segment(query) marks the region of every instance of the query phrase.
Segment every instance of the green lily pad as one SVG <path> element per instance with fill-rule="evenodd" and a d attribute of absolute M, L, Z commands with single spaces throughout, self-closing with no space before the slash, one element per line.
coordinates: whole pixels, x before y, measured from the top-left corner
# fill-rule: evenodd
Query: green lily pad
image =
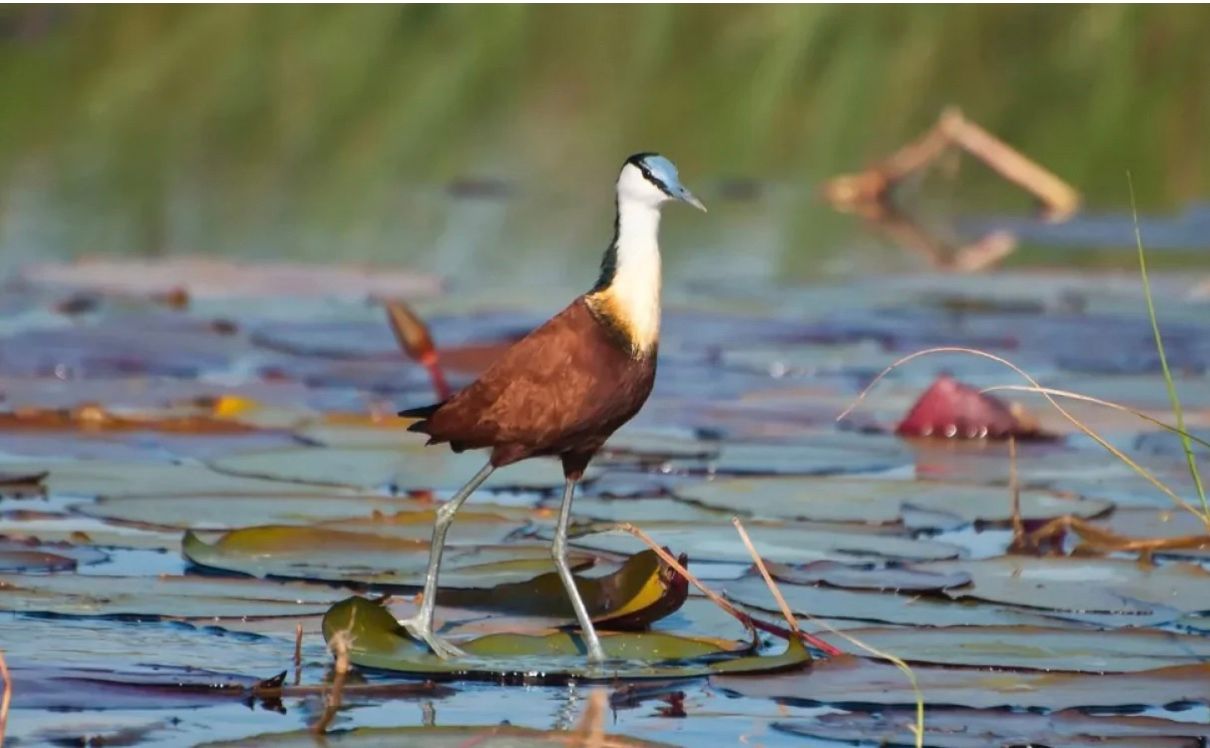
<path fill-rule="evenodd" d="M 714 673 L 753 674 L 800 668 L 810 662 L 810 656 L 798 640 L 791 641 L 783 655 L 763 657 L 751 655 L 719 641 L 652 632 L 630 633 L 601 632 L 602 646 L 611 661 L 597 668 L 586 663 L 584 646 L 579 635 L 560 631 L 543 635 L 493 634 L 457 643 L 468 655 L 460 660 L 443 660 L 432 654 L 425 645 L 410 639 L 387 610 L 364 598 L 353 597 L 334 605 L 323 618 L 323 633 L 330 645 L 337 632 L 348 632 L 350 662 L 359 666 L 418 675 L 540 683 L 559 682 L 571 678 L 590 680 L 688 678 Z"/>
<path fill-rule="evenodd" d="M 910 560 L 944 559 L 959 556 L 960 548 L 942 542 L 904 537 L 886 529 L 860 525 L 835 525 L 795 523 L 765 524 L 747 523 L 746 529 L 765 560 L 791 564 L 800 564 L 819 560 L 858 561 L 874 557 Z M 691 560 L 737 563 L 751 563 L 751 557 L 730 522 L 644 522 L 642 528 L 662 546 L 691 549 Z M 645 546 L 634 537 L 618 532 L 602 532 L 577 536 L 572 542 L 576 546 L 622 554 L 634 552 Z M 582 532 L 592 531 L 589 525 Z"/>
<path fill-rule="evenodd" d="M 316 486 L 332 486 L 366 490 L 390 486 L 400 490 L 415 489 L 457 489 L 467 482 L 486 462 L 486 455 L 475 452 L 456 454 L 444 446 L 426 448 L 420 435 L 411 434 L 408 443 L 388 448 L 341 448 L 301 447 L 250 452 L 218 459 L 210 463 L 214 469 L 227 474 Z M 553 488 L 565 484 L 560 464 L 555 459 L 530 459 L 497 471 L 483 484 L 488 488 Z"/>
<path fill-rule="evenodd" d="M 186 558 L 199 566 L 254 576 L 409 587 L 423 585 L 429 553 L 429 526 L 417 525 L 425 539 L 410 536 L 418 531 L 408 527 L 403 537 L 389 535 L 388 525 L 369 533 L 315 526 L 269 526 L 239 529 L 225 533 L 213 543 L 207 543 L 190 530 L 186 532 L 181 547 Z M 524 582 L 555 569 L 548 545 L 540 544 L 446 546 L 441 579 L 442 587 L 474 586 L 480 587 L 512 582 Z M 590 567 L 596 559 L 592 554 L 574 553 L 568 556 L 573 568 Z"/>
<path fill-rule="evenodd" d="M 523 748 L 547 746 L 565 748 L 573 744 L 589 745 L 593 739 L 563 730 L 546 731 L 509 725 L 498 725 L 489 727 L 475 726 L 415 727 L 362 727 L 334 732 L 322 736 L 322 743 L 329 745 L 351 745 L 360 748 L 464 748 L 468 746 L 479 748 Z M 210 742 L 199 744 L 199 748 L 290 748 L 314 748 L 317 736 L 311 731 L 301 730 L 292 732 L 258 735 L 233 741 Z M 653 742 L 630 737 L 609 734 L 602 736 L 602 745 L 611 748 L 669 748 L 671 744 Z"/>
<path fill-rule="evenodd" d="M 297 584 L 277 584 L 251 579 L 180 576 L 133 577 L 63 574 L 43 575 L 0 574 L 0 610 L 25 613 L 50 613 L 67 616 L 131 616 L 210 620 L 226 618 L 318 615 L 341 593 L 328 587 Z"/>
<path fill-rule="evenodd" d="M 996 602 L 1083 619 L 1114 622 L 1118 625 L 1145 625 L 1178 618 L 1181 614 L 1210 611 L 1210 573 L 1198 566 L 1175 563 L 1146 568 L 1134 561 L 1121 559 L 1063 557 L 1043 558 L 1008 556 L 988 559 L 923 564 L 921 568 L 932 571 L 968 573 L 972 580 L 971 586 L 945 591 L 949 596 Z"/>
<path fill-rule="evenodd" d="M 1011 517 L 1010 495 L 1007 488 L 922 481 L 869 479 L 840 477 L 796 477 L 735 479 L 691 484 L 676 490 L 681 498 L 712 508 L 761 517 L 836 522 L 863 522 L 875 524 L 905 523 L 905 509 L 918 510 L 906 518 L 907 523 L 914 524 L 911 518 L 936 514 L 968 522 L 977 520 L 1003 522 Z M 1042 491 L 1022 491 L 1021 512 L 1024 520 L 1046 519 L 1069 514 L 1086 518 L 1103 514 L 1113 507 L 1109 502 L 1073 499 Z"/>
<path fill-rule="evenodd" d="M 1177 702 L 1210 704 L 1210 662 L 1125 673 L 1050 673 L 914 666 L 913 670 L 927 707 L 960 706 L 982 709 L 1003 708 L 1060 710 L 1070 708 L 1132 708 L 1163 705 Z M 809 672 L 781 674 L 758 678 L 712 676 L 710 685 L 742 696 L 791 700 L 797 703 L 884 705 L 912 707 L 917 699 L 905 674 L 892 664 L 845 655 L 816 663 Z"/>
<path fill-rule="evenodd" d="M 1123 629 L 1104 636 L 1085 629 L 1026 626 L 964 626 L 960 627 L 877 628 L 851 629 L 844 632 L 878 650 L 892 652 L 907 662 L 965 666 L 1097 673 L 1104 672 L 1131 672 L 1171 666 L 1210 662 L 1210 638 L 1143 629 Z M 859 652 L 842 637 L 827 633 L 819 635 L 834 645 Z"/>

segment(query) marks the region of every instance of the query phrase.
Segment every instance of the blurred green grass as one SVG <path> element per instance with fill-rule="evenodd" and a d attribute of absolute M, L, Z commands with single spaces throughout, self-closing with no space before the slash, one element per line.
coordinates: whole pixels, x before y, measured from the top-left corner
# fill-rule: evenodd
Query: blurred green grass
<path fill-rule="evenodd" d="M 1210 67 L 1206 50 L 1210 10 L 1204 7 L 1043 6 L 726 6 L 526 7 L 521 6 L 370 6 L 19 6 L 0 9 L 0 246 L 136 253 L 191 251 L 361 258 L 377 256 L 406 228 L 430 244 L 449 220 L 423 191 L 465 176 L 503 178 L 566 200 L 598 201 L 624 154 L 654 148 L 673 156 L 694 183 L 740 175 L 806 188 L 831 174 L 859 168 L 920 133 L 950 103 L 1082 189 L 1091 205 L 1123 209 L 1122 173 L 1132 169 L 1142 210 L 1169 210 L 1210 193 Z M 789 231 L 807 230 L 789 200 Z M 559 239 L 577 235 L 570 219 Z"/>

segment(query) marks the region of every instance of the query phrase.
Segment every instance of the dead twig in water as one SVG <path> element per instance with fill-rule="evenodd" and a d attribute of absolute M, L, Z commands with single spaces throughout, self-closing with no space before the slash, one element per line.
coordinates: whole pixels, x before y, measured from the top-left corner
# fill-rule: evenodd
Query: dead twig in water
<path fill-rule="evenodd" d="M 350 617 L 348 627 L 337 632 L 332 637 L 329 644 L 335 655 L 334 675 L 331 689 L 326 693 L 324 710 L 320 718 L 312 728 L 312 732 L 319 735 L 325 734 L 328 728 L 342 704 L 342 694 L 347 674 L 350 668 L 349 651 L 352 644 L 352 629 L 356 616 L 355 609 Z"/>
<path fill-rule="evenodd" d="M 683 576 L 716 605 L 735 618 L 749 630 L 759 630 L 786 639 L 795 637 L 831 656 L 837 656 L 845 654 L 834 646 L 806 632 L 795 632 L 758 619 L 740 610 L 720 595 L 707 587 L 641 529 L 630 523 L 621 523 L 615 527 L 634 536 L 650 548 L 667 564 Z"/>
<path fill-rule="evenodd" d="M 893 189 L 906 178 L 934 162 L 953 146 L 961 149 L 988 166 L 1005 179 L 1026 190 L 1042 203 L 1048 220 L 1061 222 L 1074 214 L 1080 205 L 1080 194 L 1063 180 L 965 117 L 959 109 L 951 107 L 942 112 L 936 124 L 921 137 L 898 150 L 879 164 L 857 174 L 837 176 L 825 185 L 825 196 L 838 209 L 862 213 L 870 211 L 870 206 L 891 205 Z"/>
<path fill-rule="evenodd" d="M 600 688 L 594 688 L 590 694 L 587 706 L 574 731 L 583 735 L 583 741 L 581 745 L 585 748 L 603 748 L 605 744 L 605 716 L 608 704 L 608 699 L 604 690 Z"/>
<path fill-rule="evenodd" d="M 907 676 L 914 693 L 916 701 L 916 723 L 910 728 L 914 736 L 916 748 L 923 748 L 924 726 L 924 699 L 914 672 L 901 658 L 869 646 L 852 636 L 809 614 L 805 614 L 807 618 L 826 628 L 832 633 L 868 652 L 891 662 Z M 772 577 L 738 517 L 733 517 L 732 522 L 787 622 L 796 633 L 799 629 L 796 617 Z"/>
<path fill-rule="evenodd" d="M 1120 535 L 1105 528 L 1099 527 L 1084 519 L 1073 515 L 1065 515 L 1055 518 L 1023 537 L 1020 547 L 1013 546 L 1014 551 L 1022 550 L 1039 553 L 1045 546 L 1061 546 L 1065 534 L 1072 531 L 1080 538 L 1081 544 L 1075 551 L 1085 553 L 1102 554 L 1118 552 L 1138 552 L 1140 562 L 1150 563 L 1152 554 L 1158 551 L 1171 550 L 1193 550 L 1210 549 L 1210 535 L 1190 535 L 1166 538 L 1136 538 Z"/>
<path fill-rule="evenodd" d="M 1025 530 L 1020 508 L 1020 487 L 1018 475 L 1017 449 L 1015 436 L 1010 436 L 1008 441 L 1009 449 L 1009 487 L 1011 499 L 1011 522 L 1013 539 L 1009 547 L 1012 551 L 1025 542 Z"/>
<path fill-rule="evenodd" d="M 293 659 L 294 671 L 293 686 L 300 686 L 301 678 L 302 645 L 303 629 L 301 622 L 296 624 L 295 645 Z"/>

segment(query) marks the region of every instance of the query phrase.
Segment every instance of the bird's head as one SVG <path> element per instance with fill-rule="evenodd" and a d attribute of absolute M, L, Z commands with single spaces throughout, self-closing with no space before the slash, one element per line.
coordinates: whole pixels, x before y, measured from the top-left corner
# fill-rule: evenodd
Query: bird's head
<path fill-rule="evenodd" d="M 656 208 L 668 200 L 679 200 L 706 212 L 705 206 L 687 189 L 680 183 L 676 167 L 670 160 L 658 154 L 652 153 L 641 153 L 630 156 L 623 165 L 617 183 L 617 190 L 619 205 L 636 203 Z"/>

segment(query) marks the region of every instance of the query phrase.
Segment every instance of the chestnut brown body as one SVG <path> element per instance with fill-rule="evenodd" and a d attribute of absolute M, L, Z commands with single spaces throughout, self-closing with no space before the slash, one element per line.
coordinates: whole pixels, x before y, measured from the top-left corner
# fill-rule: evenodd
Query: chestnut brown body
<path fill-rule="evenodd" d="M 639 411 L 652 390 L 656 369 L 656 349 L 640 350 L 631 342 L 624 323 L 595 308 L 587 296 L 580 296 L 557 315 L 509 348 L 478 380 L 448 400 L 432 406 L 405 411 L 401 415 L 423 418 L 408 429 L 430 435 L 430 443 L 448 443 L 454 451 L 491 448 L 491 465 L 500 467 L 534 456 L 560 456 L 566 476 L 578 480 L 589 461 L 611 434 Z"/>

